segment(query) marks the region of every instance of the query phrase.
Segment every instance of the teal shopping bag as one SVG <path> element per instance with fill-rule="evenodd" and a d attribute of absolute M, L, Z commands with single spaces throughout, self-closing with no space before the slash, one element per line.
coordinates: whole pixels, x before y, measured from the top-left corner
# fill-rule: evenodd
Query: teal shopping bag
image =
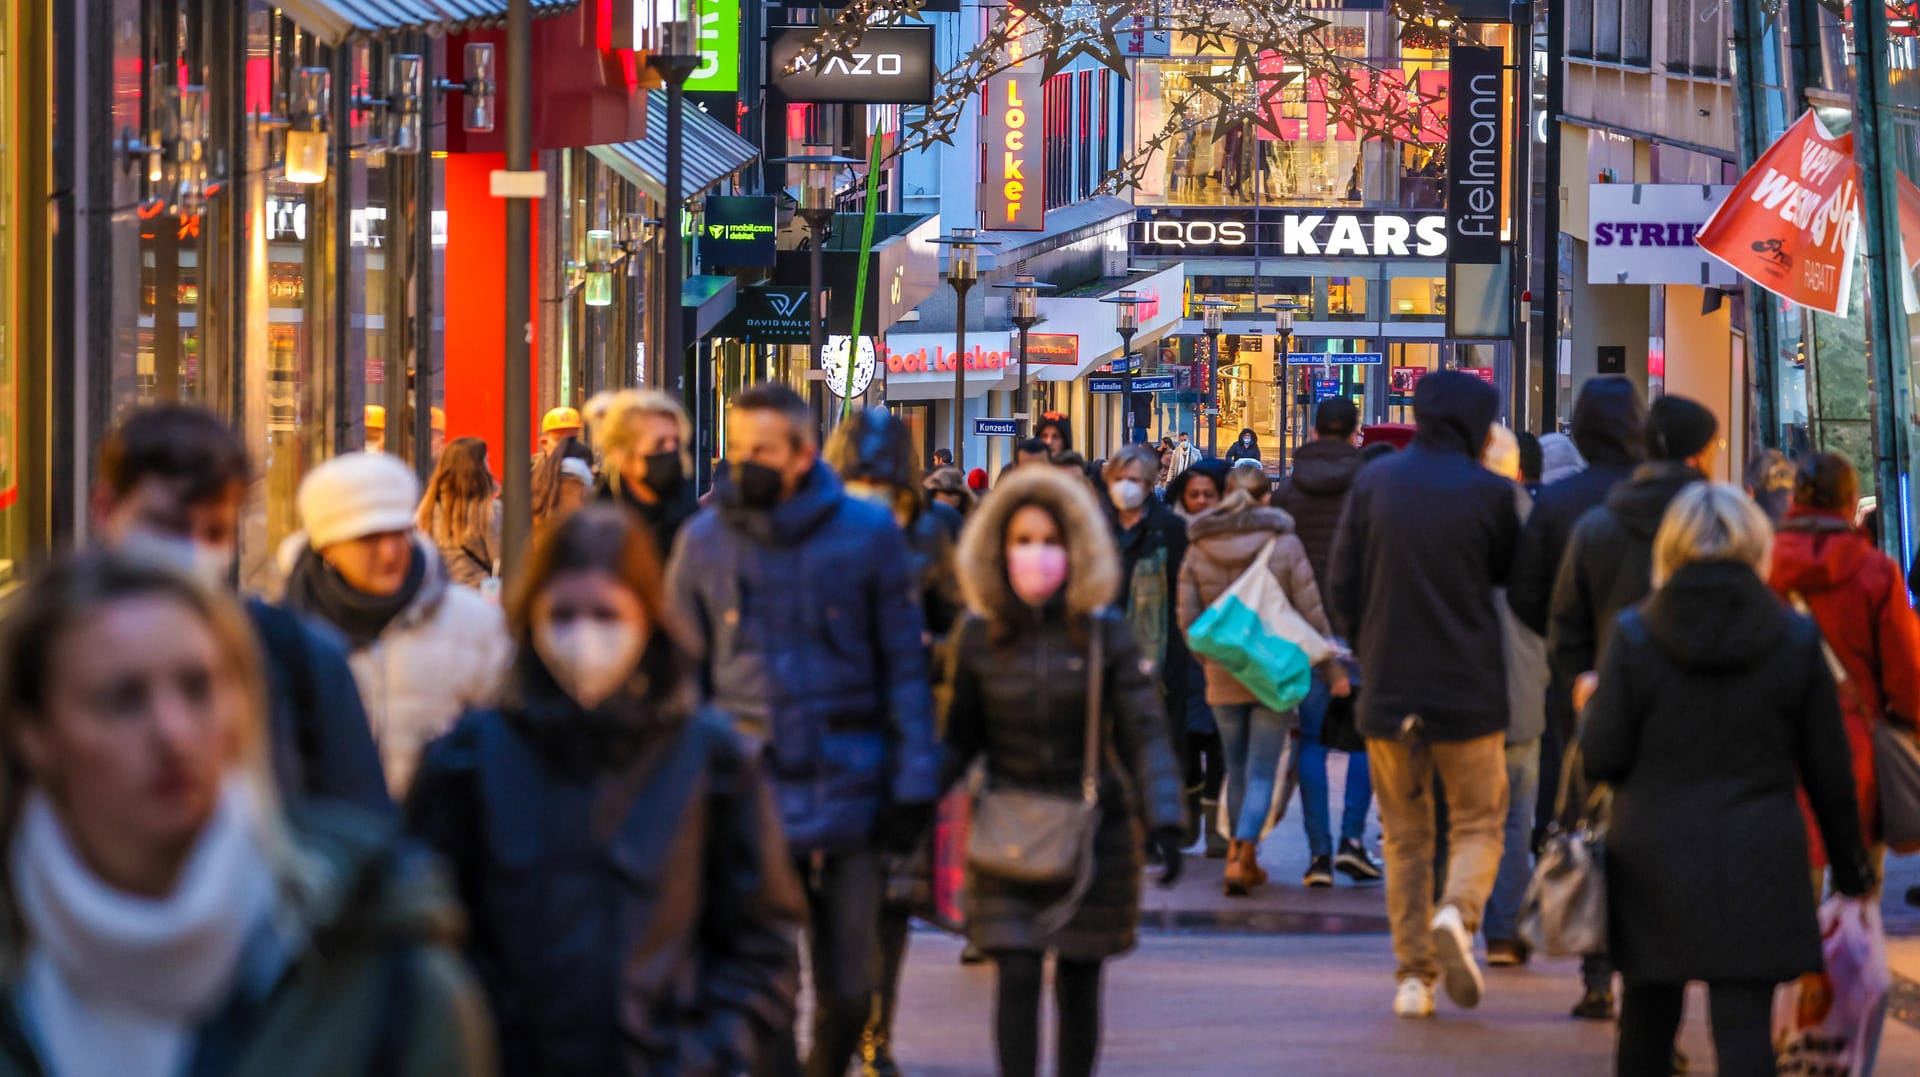
<path fill-rule="evenodd" d="M 1209 606 L 1187 631 L 1190 650 L 1220 665 L 1251 692 L 1261 704 L 1279 713 L 1293 709 L 1304 699 L 1310 690 L 1312 664 L 1304 648 L 1270 628 L 1257 606 L 1248 603 L 1249 596 L 1257 600 L 1276 594 L 1288 614 L 1293 612 L 1267 568 L 1265 555 L 1256 559 L 1251 569 Z"/>

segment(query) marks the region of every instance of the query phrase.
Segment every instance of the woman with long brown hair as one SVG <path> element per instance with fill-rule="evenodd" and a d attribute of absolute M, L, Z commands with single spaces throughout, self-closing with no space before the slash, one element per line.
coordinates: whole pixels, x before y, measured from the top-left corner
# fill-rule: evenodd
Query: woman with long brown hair
<path fill-rule="evenodd" d="M 453 581 L 475 587 L 495 575 L 501 544 L 501 520 L 494 479 L 488 467 L 486 442 L 476 437 L 461 437 L 450 442 L 441 454 L 421 500 L 416 519 L 418 527 L 438 549 Z"/>
<path fill-rule="evenodd" d="M 493 1005 L 506 1072 L 553 1075 L 759 1072 L 792 1019 L 799 970 L 794 937 L 805 912 L 768 785 L 755 755 L 736 737 L 726 716 L 699 707 L 683 634 L 664 598 L 661 563 L 637 517 L 616 506 L 595 504 L 568 517 L 542 537 L 507 603 L 518 654 L 500 709 L 470 714 L 427 752 L 408 804 L 409 827 L 447 858 L 472 919 L 468 950 Z"/>
<path fill-rule="evenodd" d="M 252 1077 L 309 1068 L 317 1048 L 370 1072 L 459 1075 L 493 1073 L 492 1039 L 473 983 L 450 943 L 460 917 L 425 858 L 393 844 L 376 821 L 354 809 L 313 799 L 283 812 L 265 759 L 266 691 L 253 632 L 236 602 L 168 566 L 98 550 L 54 565 L 13 596 L 0 632 L 0 941 L 0 1075 L 37 1073 L 170 1077 L 218 1057 L 224 1073 Z"/>

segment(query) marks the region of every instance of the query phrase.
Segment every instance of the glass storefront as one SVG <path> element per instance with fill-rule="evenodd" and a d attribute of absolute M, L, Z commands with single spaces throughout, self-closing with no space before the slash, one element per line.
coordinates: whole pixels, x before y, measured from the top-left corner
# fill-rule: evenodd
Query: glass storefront
<path fill-rule="evenodd" d="M 1271 126 L 1242 121 L 1218 130 L 1212 120 L 1194 120 L 1215 111 L 1216 79 L 1233 71 L 1232 61 L 1220 48 L 1201 49 L 1195 38 L 1175 34 L 1172 59 L 1139 61 L 1133 84 L 1136 151 L 1173 126 L 1184 125 L 1156 152 L 1136 194 L 1136 204 L 1179 206 L 1300 206 L 1387 209 L 1439 209 L 1444 203 L 1447 68 L 1444 53 L 1418 49 L 1396 39 L 1397 24 L 1384 13 L 1324 13 L 1330 23 L 1318 31 L 1333 54 L 1356 62 L 1345 72 L 1354 82 L 1365 121 L 1344 120 L 1321 80 L 1295 76 L 1284 88 Z M 1256 82 L 1225 90 L 1237 104 L 1256 105 L 1268 92 Z M 1259 65 L 1279 77 L 1285 73 L 1278 57 Z M 1386 136 L 1361 128 L 1376 120 L 1389 125 Z"/>

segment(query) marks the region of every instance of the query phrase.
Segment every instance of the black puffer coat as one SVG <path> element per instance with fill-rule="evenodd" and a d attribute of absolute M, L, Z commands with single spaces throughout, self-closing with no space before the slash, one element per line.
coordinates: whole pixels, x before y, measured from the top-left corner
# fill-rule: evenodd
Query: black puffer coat
<path fill-rule="evenodd" d="M 1803 783 L 1833 860 L 1836 887 L 1845 894 L 1863 894 L 1873 879 L 1857 816 L 1849 750 L 1835 691 L 1813 622 L 1786 611 L 1749 566 L 1722 561 L 1685 566 L 1643 606 L 1622 615 L 1602 669 L 1600 687 L 1584 713 L 1581 741 L 1587 778 L 1615 785 L 1607 851 L 1611 956 L 1630 982 L 1679 983 L 1694 980 L 1782 981 L 1822 968 L 1806 836 L 1795 792 Z"/>
<path fill-rule="evenodd" d="M 1683 463 L 1658 462 L 1642 465 L 1628 482 L 1615 487 L 1602 507 L 1589 511 L 1577 524 L 1556 578 L 1548 630 L 1549 655 L 1554 675 L 1569 686 L 1580 673 L 1599 668 L 1619 612 L 1641 601 L 1651 590 L 1652 543 L 1668 505 L 1687 486 L 1705 478 Z"/>
<path fill-rule="evenodd" d="M 1324 589 L 1330 582 L 1331 550 L 1352 482 L 1364 461 L 1359 449 L 1343 438 L 1317 438 L 1295 451 L 1293 473 L 1277 482 L 1269 504 L 1291 515 L 1318 585 Z"/>
<path fill-rule="evenodd" d="M 409 826 L 446 858 L 472 923 L 468 954 L 488 994 L 498 1028 L 502 1073 L 601 1076 L 757 1072 L 792 1019 L 799 972 L 794 940 L 805 913 L 768 780 L 724 716 L 622 694 L 587 713 L 561 694 L 538 661 L 523 659 L 521 703 L 469 716 L 427 751 L 408 801 Z"/>
<path fill-rule="evenodd" d="M 1054 937 L 1041 937 L 1033 920 L 1063 895 L 1067 887 L 1019 885 L 976 875 L 969 878 L 967 911 L 970 939 L 983 950 L 1056 948 L 1069 959 L 1107 958 L 1134 946 L 1140 907 L 1142 832 L 1183 826 L 1183 780 L 1169 744 L 1168 726 L 1153 675 L 1121 614 L 1108 605 L 1118 586 L 1118 563 L 1104 516 L 1086 485 L 1055 469 L 1033 468 L 1010 474 L 970 519 L 959 556 L 961 582 L 973 612 L 957 626 L 952 648 L 945 785 L 953 783 L 977 759 L 983 760 L 989 784 L 1077 797 L 1083 763 L 1091 633 L 1100 632 L 1103 650 L 1101 821 L 1096 841 L 1094 882 L 1070 922 Z M 1029 503 L 1049 509 L 1064 531 L 1072 573 L 1061 594 L 1039 611 L 1014 597 L 1007 581 L 1004 546 L 1007 521 Z"/>

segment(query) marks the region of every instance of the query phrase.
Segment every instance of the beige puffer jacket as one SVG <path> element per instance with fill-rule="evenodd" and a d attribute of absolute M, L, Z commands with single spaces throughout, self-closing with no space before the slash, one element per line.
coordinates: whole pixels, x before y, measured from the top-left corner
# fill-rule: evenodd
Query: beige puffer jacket
<path fill-rule="evenodd" d="M 1268 542 L 1278 537 L 1268 564 L 1296 611 L 1323 636 L 1333 635 L 1305 548 L 1295 531 L 1291 516 L 1276 508 L 1251 506 L 1237 494 L 1189 523 L 1189 545 L 1178 580 L 1177 617 L 1184 632 L 1196 621 L 1209 605 L 1244 573 Z M 1224 705 L 1258 702 L 1238 680 L 1206 658 L 1199 657 L 1206 679 L 1206 699 L 1209 704 Z"/>

